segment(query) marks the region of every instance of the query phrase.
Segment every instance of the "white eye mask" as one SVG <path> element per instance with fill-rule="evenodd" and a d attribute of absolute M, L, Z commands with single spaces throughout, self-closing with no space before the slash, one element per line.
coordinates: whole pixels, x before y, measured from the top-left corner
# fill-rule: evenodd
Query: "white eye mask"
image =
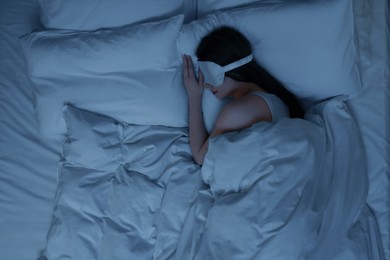
<path fill-rule="evenodd" d="M 250 54 L 250 55 L 243 58 L 227 65 L 223 67 L 213 62 L 207 61 L 198 61 L 199 67 L 204 77 L 204 82 L 211 85 L 215 87 L 218 87 L 222 85 L 224 80 L 225 74 L 227 72 L 244 65 L 248 63 L 253 60 L 252 54 Z"/>

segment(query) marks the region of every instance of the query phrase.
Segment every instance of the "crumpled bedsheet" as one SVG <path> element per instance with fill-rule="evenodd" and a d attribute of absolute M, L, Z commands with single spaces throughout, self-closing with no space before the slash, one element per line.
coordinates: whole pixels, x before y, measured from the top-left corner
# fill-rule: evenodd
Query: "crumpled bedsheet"
<path fill-rule="evenodd" d="M 61 259 L 203 259 L 382 259 L 382 252 L 378 242 L 379 236 L 375 220 L 365 202 L 368 188 L 365 157 L 359 131 L 342 98 L 336 98 L 318 105 L 306 114 L 305 120 L 287 118 L 275 123 L 260 122 L 247 129 L 223 134 L 212 139 L 202 167 L 197 166 L 191 156 L 187 129 L 158 126 L 140 126 L 122 123 L 69 105 L 63 112 L 68 128 L 68 139 L 64 144 L 62 152 L 64 160 L 59 166 L 58 187 L 52 221 L 47 238 L 47 246 L 44 255 L 48 260 Z"/>
<path fill-rule="evenodd" d="M 340 97 L 317 106 L 307 113 L 305 121 L 286 119 L 274 124 L 260 123 L 245 131 L 228 133 L 215 138 L 211 141 L 206 159 L 201 171 L 203 179 L 209 186 L 200 191 L 201 195 L 192 208 L 191 218 L 187 218 L 182 237 L 177 250 L 176 259 L 347 259 L 384 259 L 380 243 L 380 236 L 373 216 L 365 202 L 368 186 L 364 150 L 357 127 L 347 108 Z"/>

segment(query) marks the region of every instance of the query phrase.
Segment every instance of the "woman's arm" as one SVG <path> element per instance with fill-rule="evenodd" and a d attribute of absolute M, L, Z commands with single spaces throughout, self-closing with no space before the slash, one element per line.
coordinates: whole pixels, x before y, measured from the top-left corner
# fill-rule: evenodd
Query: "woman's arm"
<path fill-rule="evenodd" d="M 189 128 L 190 146 L 193 157 L 195 161 L 199 164 L 203 164 L 203 160 L 206 153 L 208 149 L 208 140 L 209 136 L 205 128 L 204 123 L 201 106 L 202 100 L 201 96 L 199 97 L 189 97 Z"/>
<path fill-rule="evenodd" d="M 190 56 L 183 55 L 183 74 L 184 84 L 186 88 L 188 96 L 189 104 L 189 130 L 190 146 L 193 157 L 195 161 L 199 164 L 203 164 L 203 159 L 207 150 L 208 144 L 208 140 L 207 142 L 209 136 L 205 128 L 203 119 L 202 110 L 201 103 L 202 105 L 202 97 L 204 88 L 203 75 L 199 71 L 199 80 L 195 78 L 194 71 L 192 61 Z"/>
<path fill-rule="evenodd" d="M 187 91 L 189 102 L 189 132 L 191 152 L 195 161 L 199 164 L 203 164 L 204 157 L 208 150 L 209 142 L 209 138 L 213 137 L 226 132 L 238 130 L 248 127 L 257 122 L 267 120 L 267 115 L 261 107 L 259 107 L 260 104 L 257 99 L 255 103 L 249 100 L 257 97 L 249 96 L 241 98 L 224 106 L 217 118 L 214 128 L 210 135 L 208 135 L 204 124 L 201 105 L 204 86 L 203 75 L 199 70 L 199 80 L 195 77 L 191 56 L 183 55 L 183 72 L 184 84 Z"/>
<path fill-rule="evenodd" d="M 204 158 L 209 146 L 209 138 L 211 138 L 227 132 L 240 130 L 249 127 L 257 122 L 264 121 L 269 121 L 269 116 L 266 110 L 262 108 L 262 104 L 256 99 L 254 103 L 249 101 L 255 97 L 244 97 L 239 100 L 232 101 L 224 106 L 219 114 L 212 132 L 211 132 L 209 136 L 204 128 L 202 115 L 199 113 L 203 128 L 205 132 L 204 136 L 196 141 L 197 144 L 201 143 L 200 148 L 196 148 L 196 150 L 192 151 L 195 161 L 199 164 L 203 164 Z M 202 102 L 198 101 L 199 107 L 197 110 L 194 106 L 194 112 L 201 111 L 200 104 Z M 196 118 L 194 113 L 193 118 L 194 126 L 197 126 Z M 190 125 L 191 123 L 191 113 L 190 115 Z M 194 127 L 195 131 L 198 129 Z M 190 134 L 190 141 L 191 139 L 191 132 Z M 204 140 L 202 144 L 202 140 Z"/>

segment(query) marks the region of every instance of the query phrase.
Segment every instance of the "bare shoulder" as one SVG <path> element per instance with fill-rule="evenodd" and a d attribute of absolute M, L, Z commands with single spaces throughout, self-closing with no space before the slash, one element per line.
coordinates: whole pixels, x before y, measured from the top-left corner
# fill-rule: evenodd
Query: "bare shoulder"
<path fill-rule="evenodd" d="M 271 121 L 271 114 L 269 110 L 268 106 L 265 100 L 260 97 L 247 95 L 234 100 L 225 105 L 221 111 L 216 121 L 215 128 L 210 136 L 214 136 L 225 132 L 239 130 L 249 127 L 255 123 L 262 121 Z"/>
<path fill-rule="evenodd" d="M 263 98 L 258 96 L 252 95 L 246 95 L 234 100 L 226 105 L 221 112 L 221 116 L 226 117 L 230 119 L 235 119 L 235 117 L 241 118 L 242 120 L 267 121 L 271 121 L 271 113 L 267 103 Z"/>

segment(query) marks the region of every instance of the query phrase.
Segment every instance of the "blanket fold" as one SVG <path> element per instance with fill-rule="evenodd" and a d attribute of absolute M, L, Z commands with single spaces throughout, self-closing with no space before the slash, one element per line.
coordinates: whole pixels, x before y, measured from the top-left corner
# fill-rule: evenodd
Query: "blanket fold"
<path fill-rule="evenodd" d="M 45 253 L 46 259 L 95 259 L 99 260 L 144 259 L 175 259 L 179 260 L 258 259 L 371 259 L 383 255 L 373 243 L 377 240 L 377 228 L 365 203 L 368 186 L 363 144 L 356 124 L 341 96 L 321 103 L 306 113 L 305 120 L 288 118 L 272 123 L 260 122 L 247 129 L 223 134 L 211 139 L 202 169 L 193 160 L 189 146 L 188 129 L 157 126 L 144 126 L 122 123 L 110 118 L 69 106 L 63 111 L 68 127 L 68 138 L 63 147 L 64 162 L 60 168 L 55 205 Z M 371 238 L 365 240 L 367 229 Z"/>

